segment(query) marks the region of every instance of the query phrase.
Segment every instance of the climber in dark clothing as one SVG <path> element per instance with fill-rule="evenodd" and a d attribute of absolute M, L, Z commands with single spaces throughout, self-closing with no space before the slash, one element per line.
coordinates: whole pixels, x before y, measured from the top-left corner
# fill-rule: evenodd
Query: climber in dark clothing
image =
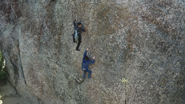
<path fill-rule="evenodd" d="M 90 73 L 88 74 L 88 78 L 91 78 L 91 71 L 89 70 L 88 69 L 90 63 L 93 64 L 94 64 L 95 58 L 96 57 L 93 57 L 93 61 L 90 61 L 86 54 L 89 49 L 87 47 L 87 49 L 84 54 L 82 64 L 82 70 L 84 71 L 83 78 L 85 78 L 85 76 L 86 72 Z"/>
<path fill-rule="evenodd" d="M 87 25 L 85 29 L 81 27 L 83 26 L 82 25 L 79 21 L 76 26 L 75 20 L 74 18 L 73 22 L 75 30 L 77 30 L 78 35 L 77 33 L 78 37 L 78 43 L 76 49 L 77 51 L 81 51 L 79 49 L 79 47 L 81 43 L 81 34 L 82 32 L 86 32 L 87 30 Z M 75 35 L 73 35 L 73 42 L 76 43 L 75 39 Z M 75 34 L 75 33 L 74 32 L 74 34 Z"/>

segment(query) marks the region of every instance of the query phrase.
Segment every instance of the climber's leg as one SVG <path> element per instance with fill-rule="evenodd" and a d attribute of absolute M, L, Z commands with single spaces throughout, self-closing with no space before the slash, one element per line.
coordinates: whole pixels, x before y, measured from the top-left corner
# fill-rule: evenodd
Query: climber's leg
<path fill-rule="evenodd" d="M 76 43 L 74 34 L 75 34 L 75 32 L 72 36 L 73 36 L 73 42 Z"/>
<path fill-rule="evenodd" d="M 91 73 L 93 72 L 87 69 L 88 74 L 88 78 L 91 78 Z"/>
<path fill-rule="evenodd" d="M 78 51 L 79 51 L 79 47 L 81 43 L 81 37 L 78 37 L 78 43 L 76 49 Z"/>
<path fill-rule="evenodd" d="M 83 76 L 84 79 L 85 77 L 85 75 L 87 71 L 85 69 Z"/>

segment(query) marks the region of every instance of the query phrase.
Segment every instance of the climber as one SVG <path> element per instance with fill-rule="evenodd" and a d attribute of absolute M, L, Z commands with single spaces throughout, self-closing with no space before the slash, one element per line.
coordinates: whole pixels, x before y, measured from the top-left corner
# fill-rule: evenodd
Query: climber
<path fill-rule="evenodd" d="M 75 33 L 74 31 L 73 38 L 73 42 L 76 43 L 75 38 L 78 39 L 78 43 L 76 49 L 77 51 L 81 51 L 79 49 L 79 47 L 81 43 L 81 34 L 82 32 L 86 32 L 87 30 L 87 25 L 85 29 L 81 27 L 83 26 L 82 25 L 81 22 L 78 22 L 76 26 L 76 22 L 75 24 L 76 20 L 74 19 L 73 18 L 74 28 L 76 32 L 77 37 L 76 35 L 75 37 Z"/>
<path fill-rule="evenodd" d="M 82 64 L 82 70 L 84 71 L 83 78 L 85 78 L 85 76 L 86 72 L 90 73 L 88 75 L 89 80 L 91 77 L 91 72 L 88 68 L 90 63 L 93 64 L 94 64 L 95 58 L 94 56 L 93 58 L 93 62 L 92 60 L 91 62 L 86 54 L 89 49 L 87 47 L 87 49 L 84 53 Z"/>

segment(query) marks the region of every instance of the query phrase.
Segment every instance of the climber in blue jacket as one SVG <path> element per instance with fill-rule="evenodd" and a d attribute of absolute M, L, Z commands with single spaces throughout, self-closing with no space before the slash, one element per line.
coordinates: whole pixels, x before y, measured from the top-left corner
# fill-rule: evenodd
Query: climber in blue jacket
<path fill-rule="evenodd" d="M 95 58 L 94 56 L 93 58 L 93 62 L 92 60 L 91 62 L 86 54 L 89 49 L 87 47 L 87 49 L 84 53 L 82 64 L 82 70 L 84 71 L 83 78 L 85 78 L 85 76 L 86 72 L 90 73 L 88 74 L 88 78 L 91 78 L 91 72 L 93 71 L 88 70 L 89 64 L 94 64 Z"/>

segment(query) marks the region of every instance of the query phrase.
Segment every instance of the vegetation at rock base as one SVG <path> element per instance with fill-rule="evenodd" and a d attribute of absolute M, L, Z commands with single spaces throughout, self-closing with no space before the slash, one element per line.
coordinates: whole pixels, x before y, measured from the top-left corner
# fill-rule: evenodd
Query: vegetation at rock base
<path fill-rule="evenodd" d="M 1 50 L 0 53 L 0 82 L 5 80 L 6 78 L 6 72 L 2 69 L 4 69 L 3 65 L 4 65 L 3 61 L 4 61 Z"/>
<path fill-rule="evenodd" d="M 128 80 L 124 78 L 123 78 L 119 80 L 123 83 L 128 83 Z"/>
<path fill-rule="evenodd" d="M 0 71 L 0 81 L 4 80 L 6 77 L 6 72 L 2 71 Z"/>

